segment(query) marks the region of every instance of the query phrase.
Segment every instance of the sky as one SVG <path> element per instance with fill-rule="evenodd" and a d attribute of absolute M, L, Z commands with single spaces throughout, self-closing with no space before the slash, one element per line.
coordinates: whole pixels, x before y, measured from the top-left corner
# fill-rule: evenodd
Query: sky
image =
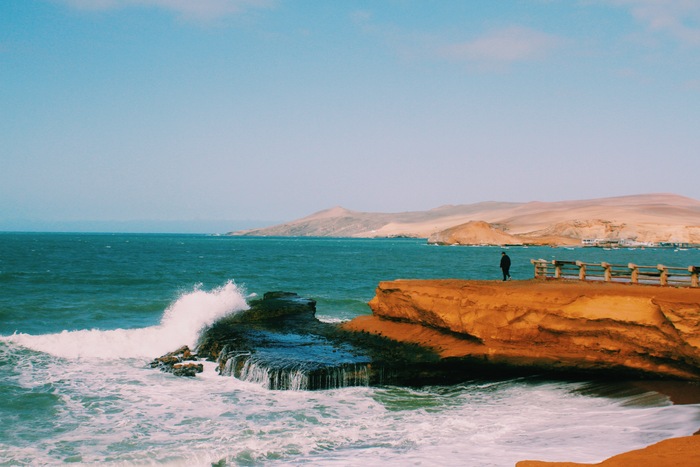
<path fill-rule="evenodd" d="M 222 232 L 289 221 L 335 206 L 370 212 L 422 211 L 449 204 L 469 204 L 484 201 L 557 201 L 664 192 L 700 199 L 700 1 L 696 0 L 123 0 L 1 0 L 0 5 L 0 230 L 65 230 Z"/>

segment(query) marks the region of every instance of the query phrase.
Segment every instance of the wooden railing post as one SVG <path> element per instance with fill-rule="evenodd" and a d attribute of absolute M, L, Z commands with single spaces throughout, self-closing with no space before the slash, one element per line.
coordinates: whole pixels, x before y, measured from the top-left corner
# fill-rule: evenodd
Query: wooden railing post
<path fill-rule="evenodd" d="M 560 279 L 561 277 L 562 267 L 561 263 L 555 260 L 553 260 L 553 263 L 555 267 L 555 272 L 554 276 L 556 279 Z"/>
<path fill-rule="evenodd" d="M 584 262 L 578 260 L 577 259 L 576 264 L 579 268 L 579 280 L 585 281 L 586 277 L 586 266 Z"/>
<path fill-rule="evenodd" d="M 661 271 L 660 278 L 660 286 L 664 286 L 668 285 L 668 271 L 666 267 L 664 265 L 658 264 L 657 267 L 658 270 Z"/>
<path fill-rule="evenodd" d="M 699 285 L 698 275 L 700 268 L 700 267 L 696 266 L 689 266 L 688 269 L 690 273 L 691 271 L 691 287 L 698 287 Z"/>
<path fill-rule="evenodd" d="M 545 278 L 546 280 L 547 273 L 546 266 L 546 262 L 543 260 L 536 260 L 532 259 L 531 262 L 534 266 L 534 277 L 537 278 Z"/>
<path fill-rule="evenodd" d="M 639 275 L 639 269 L 637 265 L 633 263 L 628 263 L 628 267 L 631 271 L 631 283 L 636 284 L 638 283 Z"/>
<path fill-rule="evenodd" d="M 604 268 L 604 281 L 606 282 L 610 282 L 612 278 L 612 273 L 610 264 L 606 262 L 602 262 L 600 267 Z"/>

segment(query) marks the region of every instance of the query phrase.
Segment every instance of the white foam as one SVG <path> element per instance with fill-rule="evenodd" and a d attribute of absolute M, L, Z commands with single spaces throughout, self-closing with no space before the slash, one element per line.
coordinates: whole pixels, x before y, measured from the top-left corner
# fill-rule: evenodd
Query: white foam
<path fill-rule="evenodd" d="M 350 321 L 350 318 L 344 318 L 325 316 L 320 315 L 316 316 L 318 320 L 324 323 L 333 324 L 338 324 Z"/>
<path fill-rule="evenodd" d="M 16 334 L 1 339 L 34 350 L 65 358 L 94 358 L 105 359 L 128 358 L 153 358 L 171 351 L 182 345 L 195 346 L 201 330 L 222 317 L 248 308 L 244 293 L 230 280 L 223 286 L 207 292 L 197 287 L 192 291 L 181 295 L 164 313 L 159 325 L 140 329 L 92 330 L 66 331 L 55 334 L 42 335 Z"/>
<path fill-rule="evenodd" d="M 134 360 L 88 361 L 75 359 L 66 361 L 9 348 L 20 375 L 9 373 L 9 381 L 26 394 L 49 390 L 62 400 L 43 419 L 37 416 L 8 421 L 7 435 L 21 429 L 21 436 L 35 436 L 35 443 L 17 436 L 0 440 L 0 464 L 25 463 L 56 465 L 79 459 L 80 465 L 170 465 L 204 467 L 223 460 L 229 465 L 314 465 L 356 467 L 381 464 L 387 466 L 419 465 L 508 467 L 525 458 L 555 461 L 598 462 L 620 452 L 639 448 L 668 437 L 689 435 L 697 429 L 699 407 L 673 405 L 635 406 L 629 398 L 611 399 L 580 395 L 580 383 L 527 384 L 527 380 L 426 388 L 358 387 L 328 391 L 272 391 L 235 378 L 218 376 L 215 362 L 204 362 L 205 370 L 195 378 L 182 378 L 134 364 Z M 21 440 L 16 450 L 12 444 L 15 439 Z M 27 435 L 35 426 L 37 434 Z M 61 425 L 61 430 L 47 428 Z"/>

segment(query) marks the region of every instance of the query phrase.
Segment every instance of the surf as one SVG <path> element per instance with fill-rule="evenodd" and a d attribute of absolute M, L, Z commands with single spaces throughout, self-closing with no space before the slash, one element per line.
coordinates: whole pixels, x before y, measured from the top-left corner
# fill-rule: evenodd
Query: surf
<path fill-rule="evenodd" d="M 3 341 L 36 351 L 67 359 L 123 359 L 127 358 L 150 359 L 166 353 L 182 345 L 187 345 L 194 349 L 200 332 L 222 317 L 248 309 L 245 291 L 230 279 L 226 284 L 208 291 L 197 285 L 191 291 L 183 293 L 165 310 L 158 325 L 144 328 L 104 330 L 95 329 L 71 331 L 65 330 L 59 333 L 40 335 L 17 333 L 2 338 Z"/>

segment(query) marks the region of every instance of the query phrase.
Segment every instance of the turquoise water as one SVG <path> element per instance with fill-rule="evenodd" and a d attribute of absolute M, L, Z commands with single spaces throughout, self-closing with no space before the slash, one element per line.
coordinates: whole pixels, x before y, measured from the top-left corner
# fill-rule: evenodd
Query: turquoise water
<path fill-rule="evenodd" d="M 388 387 L 309 392 L 273 391 L 233 378 L 218 377 L 211 367 L 195 380 L 178 378 L 148 368 L 150 359 L 185 344 L 195 344 L 198 330 L 222 316 L 245 308 L 247 299 L 272 290 L 291 291 L 316 300 L 320 320 L 337 322 L 370 312 L 367 306 L 379 281 L 400 278 L 438 278 L 499 279 L 500 248 L 436 247 L 414 239 L 255 238 L 191 235 L 64 234 L 0 233 L 0 372 L 0 465 L 111 464 L 209 465 L 218 462 L 230 465 L 375 465 L 511 465 L 524 458 L 596 462 L 616 453 L 668 437 L 692 434 L 700 422 L 697 405 L 672 406 L 665 397 L 654 393 L 636 393 L 614 398 L 593 396 L 584 383 L 552 382 L 523 379 L 495 382 L 474 381 L 455 386 L 414 389 Z M 532 258 L 685 266 L 700 263 L 699 250 L 646 249 L 642 250 L 563 249 L 509 248 L 514 280 L 533 277 Z"/>

